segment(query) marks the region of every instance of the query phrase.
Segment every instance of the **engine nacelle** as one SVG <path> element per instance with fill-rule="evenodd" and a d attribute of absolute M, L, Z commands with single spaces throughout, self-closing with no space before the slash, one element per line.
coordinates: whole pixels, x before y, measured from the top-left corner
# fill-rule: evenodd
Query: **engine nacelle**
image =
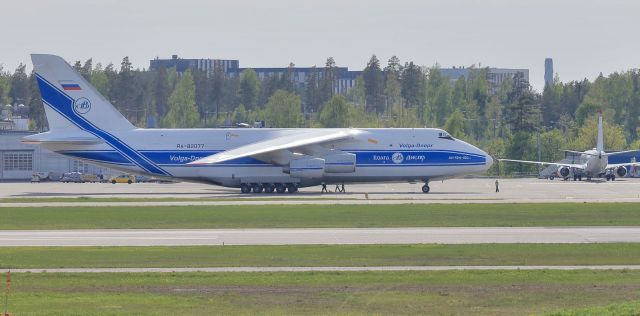
<path fill-rule="evenodd" d="M 330 154 L 324 157 L 325 163 L 325 173 L 351 173 L 355 172 L 356 164 L 356 155 L 351 153 L 339 153 L 335 154 Z"/>
<path fill-rule="evenodd" d="M 624 177 L 627 173 L 627 169 L 623 166 L 619 166 L 621 167 L 616 168 L 616 175 L 619 177 Z"/>
<path fill-rule="evenodd" d="M 559 168 L 558 169 L 558 174 L 562 177 L 564 178 L 569 177 L 570 173 L 570 169 L 567 167 L 561 167 Z"/>
<path fill-rule="evenodd" d="M 325 160 L 321 158 L 309 158 L 303 158 L 291 160 L 288 169 L 289 173 L 292 177 L 303 178 L 319 178 L 323 176 L 325 167 Z"/>

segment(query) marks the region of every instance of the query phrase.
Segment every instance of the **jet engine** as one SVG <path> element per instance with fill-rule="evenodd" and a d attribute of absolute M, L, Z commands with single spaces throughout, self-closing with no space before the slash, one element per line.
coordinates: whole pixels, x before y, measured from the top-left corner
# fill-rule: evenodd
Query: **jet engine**
<path fill-rule="evenodd" d="M 559 168 L 558 169 L 558 173 L 561 177 L 565 178 L 569 177 L 570 173 L 570 169 L 568 167 L 564 166 Z"/>
<path fill-rule="evenodd" d="M 325 164 L 325 160 L 321 158 L 313 158 L 307 156 L 306 158 L 302 158 L 296 159 L 290 161 L 288 170 L 290 175 L 293 177 L 302 178 L 319 178 L 323 176 L 324 172 Z"/>
<path fill-rule="evenodd" d="M 616 171 L 617 176 L 622 177 L 624 177 L 627 173 L 627 169 L 623 166 L 621 166 L 617 168 L 616 169 L 615 173 Z"/>
<path fill-rule="evenodd" d="M 351 153 L 337 153 L 335 154 L 330 154 L 323 157 L 325 161 L 325 173 L 351 173 L 355 172 L 356 164 L 356 155 Z"/>

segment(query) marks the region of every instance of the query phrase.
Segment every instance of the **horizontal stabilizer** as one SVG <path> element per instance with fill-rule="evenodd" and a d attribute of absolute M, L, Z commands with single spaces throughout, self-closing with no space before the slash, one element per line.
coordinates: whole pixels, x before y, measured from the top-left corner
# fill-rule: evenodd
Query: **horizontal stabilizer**
<path fill-rule="evenodd" d="M 565 153 L 569 153 L 582 155 L 597 156 L 599 155 L 597 154 L 595 154 L 581 151 L 567 150 L 563 150 Z"/>
<path fill-rule="evenodd" d="M 66 144 L 85 145 L 98 144 L 103 142 L 103 140 L 90 134 L 77 131 L 74 133 L 77 135 L 68 135 L 56 133 L 49 132 L 38 134 L 26 136 L 22 138 L 21 142 L 29 144 Z"/>

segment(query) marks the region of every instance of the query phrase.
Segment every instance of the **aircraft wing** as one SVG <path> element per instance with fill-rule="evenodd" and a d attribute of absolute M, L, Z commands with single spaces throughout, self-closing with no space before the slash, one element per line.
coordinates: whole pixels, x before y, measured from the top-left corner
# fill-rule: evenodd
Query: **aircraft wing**
<path fill-rule="evenodd" d="M 503 159 L 498 159 L 499 161 L 516 162 L 521 163 L 525 163 L 541 165 L 552 165 L 563 166 L 571 168 L 583 169 L 585 165 L 579 164 L 559 163 L 551 162 L 531 161 L 523 160 Z"/>
<path fill-rule="evenodd" d="M 609 156 L 611 156 L 621 154 L 632 153 L 639 152 L 640 150 L 626 150 L 628 151 L 624 151 L 612 152 L 606 154 Z"/>
<path fill-rule="evenodd" d="M 189 165 L 205 165 L 218 163 L 241 158 L 266 154 L 284 150 L 290 150 L 307 146 L 317 145 L 329 142 L 350 139 L 360 132 L 358 130 L 346 129 L 333 130 L 329 129 L 325 130 L 319 129 L 320 130 L 306 131 L 302 130 L 300 131 L 270 139 L 253 143 L 202 158 L 189 163 Z"/>
<path fill-rule="evenodd" d="M 614 169 L 620 167 L 633 166 L 640 167 L 640 162 L 637 162 L 633 163 L 629 162 L 629 163 L 610 164 L 607 165 L 606 169 Z"/>

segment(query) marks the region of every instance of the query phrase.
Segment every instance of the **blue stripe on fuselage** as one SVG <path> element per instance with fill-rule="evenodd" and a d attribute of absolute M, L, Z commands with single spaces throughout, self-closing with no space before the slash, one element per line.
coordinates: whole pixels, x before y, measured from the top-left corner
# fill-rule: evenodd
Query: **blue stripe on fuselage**
<path fill-rule="evenodd" d="M 399 167 L 418 166 L 442 166 L 465 165 L 481 165 L 486 163 L 486 158 L 480 155 L 468 153 L 463 153 L 455 151 L 432 151 L 402 151 L 403 158 L 401 162 L 393 162 L 393 155 L 398 151 L 377 151 L 353 152 L 356 156 L 356 165 L 360 167 L 393 166 Z M 222 152 L 221 150 L 201 151 L 174 151 L 160 150 L 156 151 L 149 150 L 140 152 L 142 155 L 151 160 L 156 164 L 164 166 L 186 166 L 187 163 L 215 154 Z M 73 151 L 68 153 L 77 157 L 110 163 L 118 163 L 127 162 L 126 158 L 116 151 Z M 229 167 L 270 166 L 272 165 L 250 157 L 246 157 L 206 166 Z"/>

